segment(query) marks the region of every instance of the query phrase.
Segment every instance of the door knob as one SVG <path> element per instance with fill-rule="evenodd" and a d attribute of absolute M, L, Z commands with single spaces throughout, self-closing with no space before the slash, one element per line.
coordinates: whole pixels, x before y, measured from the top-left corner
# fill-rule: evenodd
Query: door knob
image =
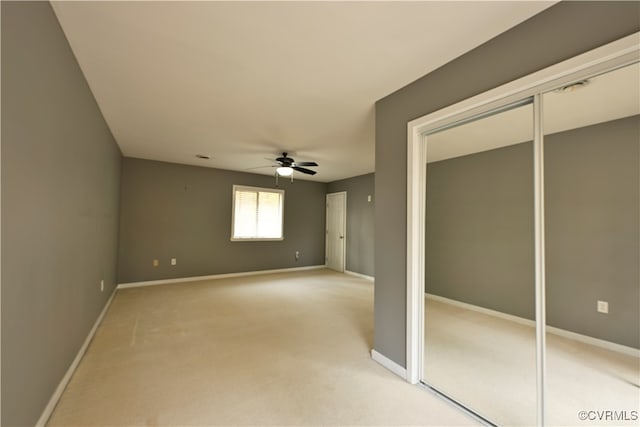
<path fill-rule="evenodd" d="M 339 236 L 340 239 L 343 239 L 344 236 Z"/>

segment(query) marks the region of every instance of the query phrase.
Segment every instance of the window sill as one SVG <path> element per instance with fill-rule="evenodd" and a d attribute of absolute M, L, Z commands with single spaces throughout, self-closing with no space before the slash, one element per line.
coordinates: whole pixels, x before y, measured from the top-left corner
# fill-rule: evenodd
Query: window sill
<path fill-rule="evenodd" d="M 282 238 L 233 238 L 229 239 L 233 242 L 242 242 L 263 241 L 282 241 L 284 240 L 283 236 Z"/>

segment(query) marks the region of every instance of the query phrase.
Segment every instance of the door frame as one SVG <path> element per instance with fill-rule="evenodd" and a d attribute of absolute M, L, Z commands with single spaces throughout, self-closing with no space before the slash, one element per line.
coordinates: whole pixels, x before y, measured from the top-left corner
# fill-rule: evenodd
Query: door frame
<path fill-rule="evenodd" d="M 419 383 L 423 377 L 425 264 L 425 255 L 426 149 L 426 133 L 433 132 L 452 124 L 516 102 L 529 97 L 534 97 L 534 179 L 536 307 L 536 343 L 537 415 L 538 425 L 544 425 L 545 350 L 543 343 L 545 338 L 544 255 L 544 204 L 543 135 L 541 105 L 541 93 L 571 82 L 640 61 L 640 32 L 628 36 L 544 69 L 407 123 L 407 247 L 406 284 L 407 306 L 406 329 L 406 380 L 413 384 Z"/>
<path fill-rule="evenodd" d="M 337 195 L 344 195 L 344 208 L 342 213 L 343 219 L 342 224 L 343 222 L 342 233 L 343 237 L 342 242 L 342 258 L 341 262 L 342 266 L 342 272 L 346 271 L 346 251 L 347 229 L 347 191 L 341 191 L 339 192 L 327 193 L 325 199 L 325 266 L 327 266 L 328 256 L 328 246 L 327 242 L 328 236 L 328 225 L 329 217 L 328 213 L 329 207 L 329 197 Z"/>

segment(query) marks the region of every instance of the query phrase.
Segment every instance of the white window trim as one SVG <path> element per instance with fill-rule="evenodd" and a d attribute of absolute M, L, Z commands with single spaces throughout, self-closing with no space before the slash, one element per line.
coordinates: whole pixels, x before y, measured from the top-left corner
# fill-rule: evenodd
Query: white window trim
<path fill-rule="evenodd" d="M 235 242 L 274 241 L 280 241 L 284 240 L 284 223 L 285 191 L 282 189 L 278 189 L 258 187 L 238 185 L 233 185 L 232 192 L 232 205 L 231 228 L 231 236 L 230 240 Z M 235 233 L 235 198 L 236 191 L 245 191 L 266 192 L 277 193 L 281 195 L 281 205 L 282 209 L 281 222 L 281 227 L 282 233 L 280 238 L 263 238 L 241 237 L 243 238 L 234 237 Z"/>
<path fill-rule="evenodd" d="M 407 306 L 406 329 L 406 380 L 414 385 L 422 380 L 424 334 L 425 246 L 426 156 L 425 134 L 446 125 L 490 111 L 528 97 L 540 97 L 541 93 L 574 81 L 632 63 L 640 60 L 640 33 L 636 33 L 478 95 L 407 123 L 407 277 L 406 290 Z M 544 316 L 544 288 L 540 288 L 542 282 L 536 279 L 536 310 Z M 537 380 L 539 397 L 544 380 L 544 367 L 538 366 Z M 538 424 L 543 425 L 544 414 L 543 399 L 538 398 Z M 544 234 L 542 219 L 537 214 L 536 223 L 536 239 Z M 537 348 L 538 364 L 544 364 L 544 349 Z M 544 262 L 544 252 L 538 252 L 536 262 Z M 538 273 L 544 277 L 544 266 Z M 542 194 L 538 193 L 536 199 L 542 199 Z M 541 135 L 536 138 L 541 144 Z M 541 206 L 537 206 L 535 211 L 540 211 Z"/>

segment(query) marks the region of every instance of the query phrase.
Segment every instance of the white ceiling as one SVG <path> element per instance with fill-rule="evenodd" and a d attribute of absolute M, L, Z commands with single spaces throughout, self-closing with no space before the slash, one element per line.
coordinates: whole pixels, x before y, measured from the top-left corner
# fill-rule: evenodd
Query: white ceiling
<path fill-rule="evenodd" d="M 573 91 L 562 92 L 550 91 L 543 95 L 544 114 L 543 118 L 544 134 L 551 134 L 617 119 L 640 114 L 640 64 L 636 63 L 589 79 L 586 85 Z M 429 162 L 442 160 L 533 140 L 533 109 L 531 104 L 478 120 L 431 135 L 427 139 L 427 158 Z"/>
<path fill-rule="evenodd" d="M 53 7 L 111 131 L 125 156 L 243 171 L 270 163 L 263 158 L 273 158 L 285 150 L 298 161 L 316 161 L 320 164 L 314 177 L 295 175 L 299 178 L 327 182 L 374 171 L 374 102 L 556 3 L 547 1 L 305 2 L 126 2 L 53 2 Z M 212 160 L 196 159 L 195 154 L 212 155 Z M 250 172 L 272 174 L 272 167 Z"/>

